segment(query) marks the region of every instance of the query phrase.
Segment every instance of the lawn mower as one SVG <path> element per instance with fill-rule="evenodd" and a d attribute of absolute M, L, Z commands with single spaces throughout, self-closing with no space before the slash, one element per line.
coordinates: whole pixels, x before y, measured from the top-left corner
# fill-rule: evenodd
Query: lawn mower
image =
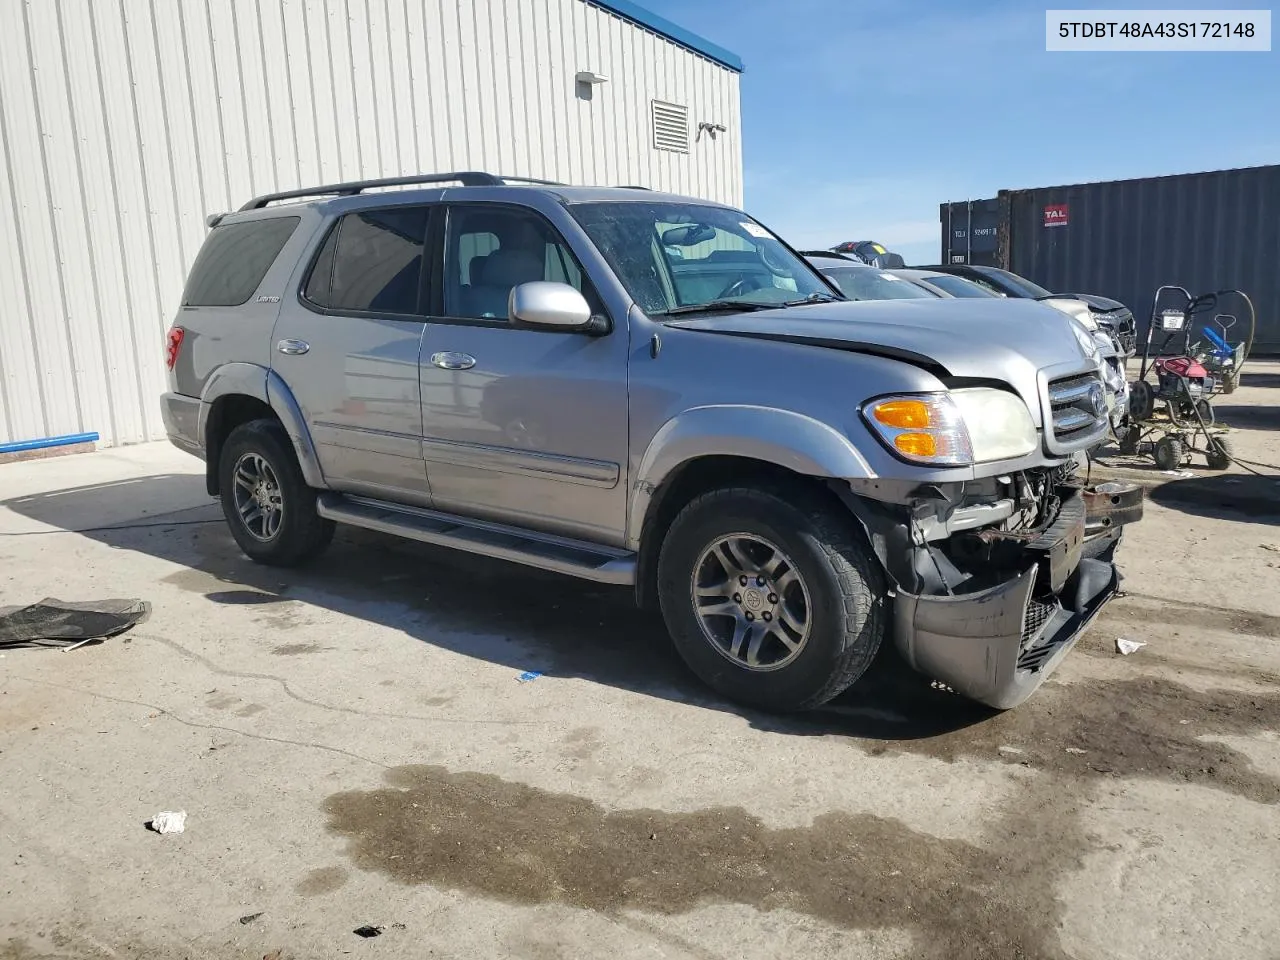
<path fill-rule="evenodd" d="M 1251 346 L 1256 324 L 1253 305 L 1246 294 L 1234 289 L 1193 296 L 1183 287 L 1163 286 L 1156 291 L 1138 378 L 1131 386 L 1128 417 L 1117 433 L 1121 453 L 1149 452 L 1161 470 L 1177 470 L 1191 451 L 1203 454 L 1210 469 L 1226 469 L 1234 459 L 1227 429 L 1216 423 L 1211 397 L 1223 391 L 1228 378 L 1238 384 L 1240 370 Z M 1250 337 L 1233 348 L 1226 342 L 1226 332 L 1235 323 L 1232 316 L 1218 313 L 1212 321 L 1224 331 L 1220 335 L 1205 323 L 1201 330 L 1209 345 L 1191 340 L 1197 315 L 1213 311 L 1223 296 L 1237 295 L 1247 307 L 1250 315 Z M 1157 331 L 1164 337 L 1153 358 L 1152 343 Z M 1169 349 L 1176 344 L 1180 352 Z M 1154 383 L 1148 379 L 1154 373 Z"/>

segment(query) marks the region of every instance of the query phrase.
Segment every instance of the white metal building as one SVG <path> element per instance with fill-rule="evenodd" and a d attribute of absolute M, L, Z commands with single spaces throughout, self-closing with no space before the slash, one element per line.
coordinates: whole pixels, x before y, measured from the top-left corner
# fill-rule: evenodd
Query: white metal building
<path fill-rule="evenodd" d="M 206 214 L 236 208 L 258 193 L 338 181 L 425 172 L 475 169 L 585 184 L 638 184 L 741 204 L 742 180 L 738 58 L 626 0 L 0 0 L 0 290 L 0 452 L 73 435 L 98 434 L 105 445 L 163 437 L 157 395 L 164 389 L 163 339 L 190 264 L 204 238 Z"/>

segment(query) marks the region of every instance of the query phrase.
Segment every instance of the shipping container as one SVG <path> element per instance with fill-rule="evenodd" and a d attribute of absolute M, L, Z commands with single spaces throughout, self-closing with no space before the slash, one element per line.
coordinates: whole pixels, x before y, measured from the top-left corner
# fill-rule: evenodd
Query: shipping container
<path fill-rule="evenodd" d="M 943 239 L 943 263 L 968 264 L 987 266 L 998 266 L 999 202 L 994 199 L 985 200 L 965 201 L 943 204 L 941 208 Z"/>
<path fill-rule="evenodd" d="M 1174 176 L 1002 191 L 994 199 L 945 204 L 940 207 L 943 261 L 1001 266 L 1056 292 L 1089 293 L 1110 297 L 1129 305 L 1138 320 L 1140 336 L 1144 336 L 1155 290 L 1163 284 L 1181 285 L 1194 294 L 1229 288 L 1242 289 L 1253 301 L 1258 314 L 1254 355 L 1280 354 L 1280 164 Z M 993 219 L 996 234 L 993 260 L 985 240 Z M 1223 312 L 1241 313 L 1224 302 Z M 977 244 L 979 230 L 983 231 L 983 247 Z"/>

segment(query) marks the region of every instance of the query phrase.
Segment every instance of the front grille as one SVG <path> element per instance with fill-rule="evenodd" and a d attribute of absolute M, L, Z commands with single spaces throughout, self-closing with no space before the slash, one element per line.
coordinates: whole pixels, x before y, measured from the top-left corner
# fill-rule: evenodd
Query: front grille
<path fill-rule="evenodd" d="M 1096 374 L 1082 374 L 1050 382 L 1049 390 L 1050 418 L 1054 437 L 1059 443 L 1067 444 L 1090 435 L 1106 422 L 1107 415 L 1104 389 Z"/>
<path fill-rule="evenodd" d="M 1022 636 L 1022 646 L 1024 647 L 1033 641 L 1039 632 L 1057 609 L 1054 605 L 1042 603 L 1033 599 L 1029 603 L 1023 625 Z"/>
<path fill-rule="evenodd" d="M 1060 608 L 1054 604 L 1047 604 L 1033 599 L 1029 602 L 1023 624 L 1021 650 L 1016 665 L 1017 669 L 1035 671 L 1041 669 L 1048 660 L 1067 638 L 1061 635 L 1044 637 L 1040 635 Z"/>

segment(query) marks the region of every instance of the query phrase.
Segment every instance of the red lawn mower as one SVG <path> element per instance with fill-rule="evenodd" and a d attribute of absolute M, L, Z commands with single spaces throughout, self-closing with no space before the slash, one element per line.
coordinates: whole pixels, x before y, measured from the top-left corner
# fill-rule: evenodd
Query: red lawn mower
<path fill-rule="evenodd" d="M 1164 285 L 1156 290 L 1138 380 L 1131 386 L 1128 417 L 1117 432 L 1121 453 L 1149 452 L 1161 470 L 1178 470 L 1192 452 L 1203 454 L 1210 469 L 1225 470 L 1234 459 L 1228 429 L 1216 423 L 1211 398 L 1238 377 L 1252 341 L 1256 323 L 1253 304 L 1241 290 L 1224 290 L 1193 297 L 1185 288 Z M 1224 356 L 1203 357 L 1203 348 L 1194 350 L 1191 337 L 1199 316 L 1206 335 L 1214 332 L 1203 320 L 1204 315 L 1214 313 L 1222 297 L 1238 296 L 1250 312 L 1249 340 L 1233 349 L 1223 342 Z M 1151 343 L 1158 331 L 1164 337 L 1153 360 Z M 1224 315 L 1218 314 L 1213 319 L 1225 332 Z M 1206 337 L 1215 347 L 1221 338 L 1216 335 Z M 1147 379 L 1154 373 L 1154 384 Z"/>

